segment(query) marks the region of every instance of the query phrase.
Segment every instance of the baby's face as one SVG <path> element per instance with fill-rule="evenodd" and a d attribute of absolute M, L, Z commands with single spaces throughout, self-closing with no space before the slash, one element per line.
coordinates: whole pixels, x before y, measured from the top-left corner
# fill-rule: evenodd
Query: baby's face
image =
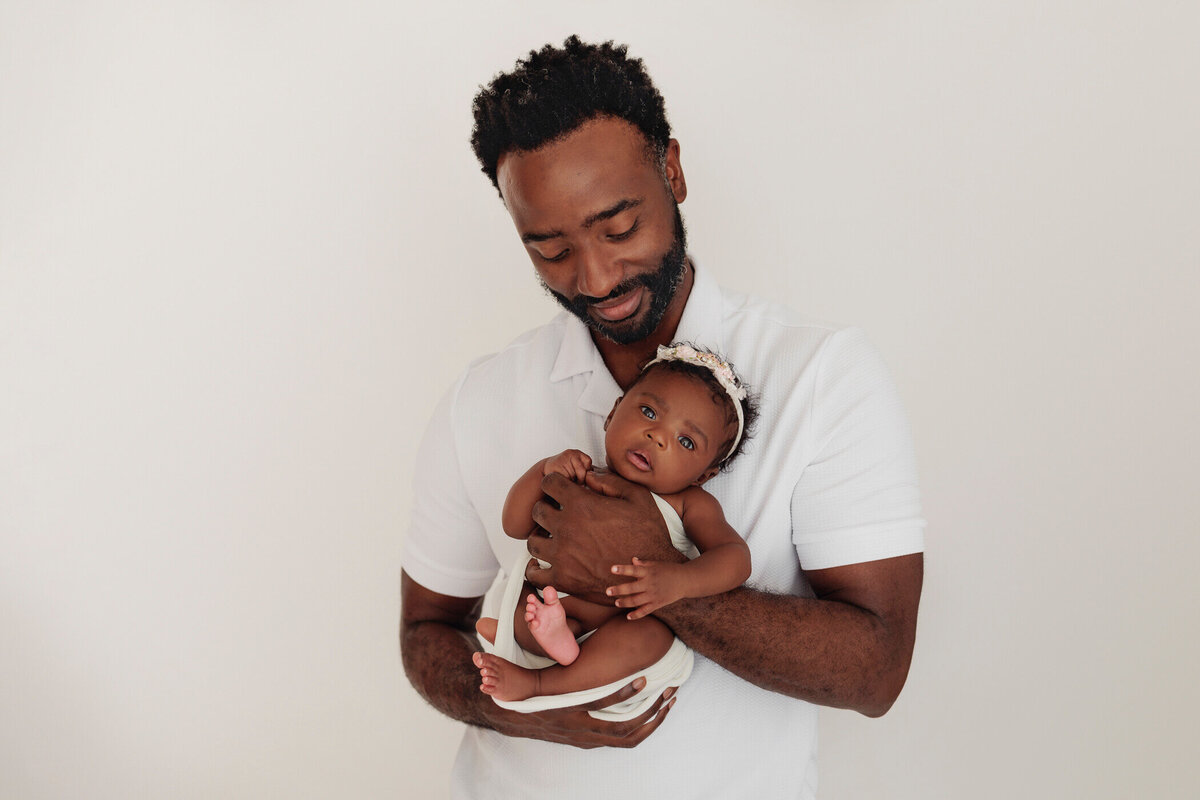
<path fill-rule="evenodd" d="M 679 373 L 656 370 L 639 380 L 613 409 L 606 426 L 605 448 L 608 469 L 659 494 L 673 494 L 690 486 L 701 484 L 718 471 L 714 463 L 724 453 L 722 449 L 734 434 L 734 429 L 727 421 L 725 410 L 712 395 L 711 390 L 701 380 Z"/>

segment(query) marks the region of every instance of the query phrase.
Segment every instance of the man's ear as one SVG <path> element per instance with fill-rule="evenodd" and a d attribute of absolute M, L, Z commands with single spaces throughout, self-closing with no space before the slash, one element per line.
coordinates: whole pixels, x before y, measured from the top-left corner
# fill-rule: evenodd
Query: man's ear
<path fill-rule="evenodd" d="M 678 141 L 672 137 L 667 144 L 664 168 L 664 174 L 676 203 L 681 203 L 686 199 L 687 193 L 686 181 L 682 169 L 680 159 L 680 147 Z"/>
<path fill-rule="evenodd" d="M 617 408 L 625 396 L 623 395 L 615 399 L 613 406 L 605 420 L 603 429 L 606 431 Z"/>
<path fill-rule="evenodd" d="M 703 473 L 694 481 L 692 485 L 697 486 L 701 486 L 717 474 L 720 472 L 720 464 L 716 464 Z"/>

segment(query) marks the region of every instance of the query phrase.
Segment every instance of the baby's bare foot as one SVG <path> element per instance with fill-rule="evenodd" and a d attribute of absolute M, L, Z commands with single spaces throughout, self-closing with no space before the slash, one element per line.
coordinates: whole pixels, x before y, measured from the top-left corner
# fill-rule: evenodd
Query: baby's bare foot
<path fill-rule="evenodd" d="M 578 657 L 579 647 L 567 623 L 564 609 L 554 588 L 548 585 L 543 591 L 545 602 L 539 601 L 535 594 L 528 594 L 525 619 L 534 638 L 541 646 L 547 655 L 562 665 L 569 665 Z"/>
<path fill-rule="evenodd" d="M 523 700 L 538 694 L 538 674 L 536 670 L 528 670 L 491 654 L 477 652 L 473 654 L 473 663 L 479 668 L 482 680 L 481 691 L 500 700 L 510 701 Z"/>

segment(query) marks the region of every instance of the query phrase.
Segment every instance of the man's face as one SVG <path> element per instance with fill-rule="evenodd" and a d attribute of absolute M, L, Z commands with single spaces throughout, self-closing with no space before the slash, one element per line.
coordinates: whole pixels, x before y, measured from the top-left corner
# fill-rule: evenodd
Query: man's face
<path fill-rule="evenodd" d="M 662 166 L 648 155 L 646 141 L 637 128 L 622 120 L 598 117 L 559 141 L 532 152 L 506 153 L 499 161 L 498 178 L 502 195 L 542 283 L 558 302 L 599 334 L 619 344 L 630 344 L 646 338 L 658 327 L 674 296 L 686 266 L 685 235 L 677 204 L 687 197 L 676 144 L 673 140 Z"/>

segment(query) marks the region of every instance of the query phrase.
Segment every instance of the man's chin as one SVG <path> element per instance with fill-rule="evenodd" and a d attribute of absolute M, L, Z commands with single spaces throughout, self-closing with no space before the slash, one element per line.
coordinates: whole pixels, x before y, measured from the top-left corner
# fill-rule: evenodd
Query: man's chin
<path fill-rule="evenodd" d="M 647 338 L 652 331 L 645 331 L 646 313 L 635 314 L 625 319 L 616 322 L 597 319 L 589 313 L 588 317 L 584 320 L 590 330 L 611 342 L 621 345 L 630 345 Z"/>

